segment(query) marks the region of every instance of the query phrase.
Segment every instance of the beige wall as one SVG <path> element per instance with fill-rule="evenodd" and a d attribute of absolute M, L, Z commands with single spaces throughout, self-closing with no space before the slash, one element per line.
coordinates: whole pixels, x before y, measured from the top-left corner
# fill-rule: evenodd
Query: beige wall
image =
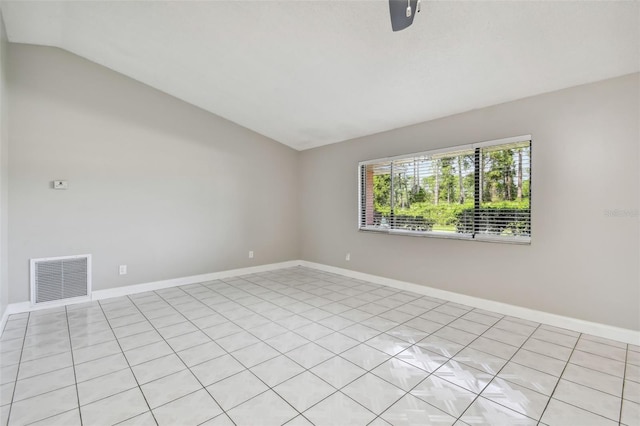
<path fill-rule="evenodd" d="M 7 210 L 8 204 L 8 121 L 7 117 L 8 113 L 7 97 L 6 70 L 8 44 L 2 14 L 0 11 L 0 317 L 3 314 L 8 303 L 8 294 L 9 290 L 8 277 L 8 214 Z"/>
<path fill-rule="evenodd" d="M 95 64 L 58 49 L 12 44 L 9 50 L 10 167 L 9 216 L 10 303 L 25 301 L 29 298 L 28 259 L 88 253 L 93 254 L 93 289 L 102 289 L 289 260 L 298 257 L 297 170 L 298 152 L 278 143 Z M 68 179 L 69 189 L 64 191 L 50 189 L 53 179 Z M 119 264 L 128 264 L 129 275 L 118 276 Z M 248 250 L 255 251 L 255 259 L 248 259 Z"/>
<path fill-rule="evenodd" d="M 639 205 L 639 73 L 492 107 L 307 151 L 301 152 L 301 251 L 303 259 L 563 315 L 636 330 L 640 329 L 639 220 L 637 216 Z M 357 231 L 357 165 L 359 161 L 519 135 L 532 134 L 532 245 L 518 245 L 384 235 Z M 629 210 L 636 213 L 636 217 L 608 217 L 604 210 Z M 344 261 L 346 252 L 351 252 L 351 262 Z"/>

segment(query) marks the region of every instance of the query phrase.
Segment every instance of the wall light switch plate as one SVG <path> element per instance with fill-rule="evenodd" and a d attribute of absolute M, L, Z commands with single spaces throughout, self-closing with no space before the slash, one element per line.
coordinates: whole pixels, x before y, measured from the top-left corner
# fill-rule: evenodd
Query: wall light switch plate
<path fill-rule="evenodd" d="M 53 188 L 56 189 L 68 189 L 68 182 L 65 180 L 54 180 L 53 183 Z"/>

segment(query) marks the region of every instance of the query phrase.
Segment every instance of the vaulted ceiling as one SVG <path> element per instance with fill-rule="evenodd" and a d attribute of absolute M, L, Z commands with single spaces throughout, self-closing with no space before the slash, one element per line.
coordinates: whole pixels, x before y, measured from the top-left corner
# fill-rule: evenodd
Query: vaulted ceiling
<path fill-rule="evenodd" d="M 392 33 L 387 0 L 343 1 L 37 1 L 3 1 L 2 8 L 8 37 L 11 42 L 56 46 L 100 64 L 299 150 L 354 138 L 520 98 L 639 71 L 640 67 L 640 9 L 638 1 L 616 2 L 557 1 L 553 2 L 423 1 L 422 11 L 407 30 Z"/>

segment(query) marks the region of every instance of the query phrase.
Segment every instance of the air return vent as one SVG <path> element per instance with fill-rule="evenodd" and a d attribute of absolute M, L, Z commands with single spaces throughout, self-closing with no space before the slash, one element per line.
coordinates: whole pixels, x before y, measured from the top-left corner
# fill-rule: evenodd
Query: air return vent
<path fill-rule="evenodd" d="M 89 298 L 91 286 L 91 255 L 70 256 L 51 258 L 31 259 L 30 264 L 31 288 L 31 298 L 32 304 L 38 304 L 77 298 Z"/>

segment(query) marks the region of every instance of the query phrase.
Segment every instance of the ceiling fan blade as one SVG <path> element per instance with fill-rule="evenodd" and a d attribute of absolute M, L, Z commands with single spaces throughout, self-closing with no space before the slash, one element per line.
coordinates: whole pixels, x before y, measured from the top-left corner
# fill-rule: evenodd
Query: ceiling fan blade
<path fill-rule="evenodd" d="M 389 6 L 392 28 L 393 32 L 402 30 L 410 26 L 413 22 L 413 20 L 417 12 L 416 8 L 417 0 L 408 0 L 411 7 L 411 15 L 407 18 L 407 8 L 408 4 L 407 0 L 389 0 Z"/>

